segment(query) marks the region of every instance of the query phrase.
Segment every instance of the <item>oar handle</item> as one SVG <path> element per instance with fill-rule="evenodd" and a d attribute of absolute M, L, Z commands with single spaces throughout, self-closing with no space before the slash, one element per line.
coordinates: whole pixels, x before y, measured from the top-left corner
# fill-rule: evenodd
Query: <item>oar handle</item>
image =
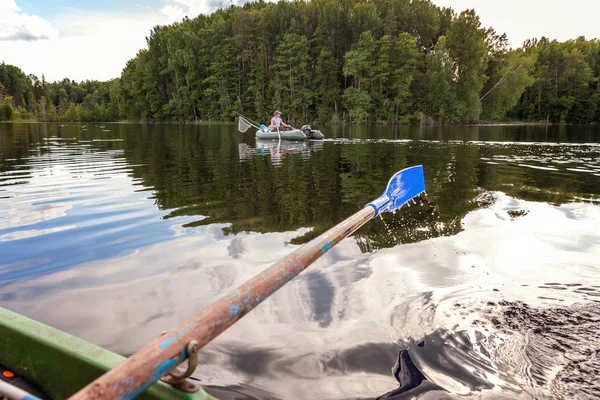
<path fill-rule="evenodd" d="M 20 388 L 10 384 L 10 383 L 0 380 L 0 398 L 4 399 L 5 398 L 16 400 L 41 400 L 41 399 L 25 391 Z"/>
<path fill-rule="evenodd" d="M 162 376 L 187 358 L 186 347 L 191 340 L 196 340 L 200 349 L 211 341 L 301 272 L 344 238 L 351 234 L 376 215 L 375 207 L 367 206 L 342 222 L 298 249 L 239 287 L 234 293 L 215 302 L 187 321 L 176 330 L 163 335 L 108 372 L 97 379 L 72 396 L 70 400 L 109 399 L 130 399 L 140 394 Z"/>

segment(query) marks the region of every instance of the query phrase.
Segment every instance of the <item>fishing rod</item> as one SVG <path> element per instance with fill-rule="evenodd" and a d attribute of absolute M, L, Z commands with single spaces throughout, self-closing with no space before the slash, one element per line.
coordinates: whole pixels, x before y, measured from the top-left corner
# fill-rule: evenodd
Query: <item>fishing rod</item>
<path fill-rule="evenodd" d="M 176 378 L 175 383 L 185 383 L 185 377 L 175 367 L 188 358 L 188 372 L 190 376 L 197 364 L 197 354 L 200 349 L 236 322 L 304 270 L 339 242 L 354 232 L 368 221 L 384 212 L 393 212 L 409 201 L 425 191 L 424 173 L 422 166 L 414 166 L 398 172 L 390 179 L 383 194 L 356 213 L 295 251 L 237 288 L 233 293 L 214 302 L 198 314 L 185 322 L 177 329 L 161 336 L 72 396 L 69 400 L 89 400 L 130 399 L 134 398 L 162 377 Z"/>

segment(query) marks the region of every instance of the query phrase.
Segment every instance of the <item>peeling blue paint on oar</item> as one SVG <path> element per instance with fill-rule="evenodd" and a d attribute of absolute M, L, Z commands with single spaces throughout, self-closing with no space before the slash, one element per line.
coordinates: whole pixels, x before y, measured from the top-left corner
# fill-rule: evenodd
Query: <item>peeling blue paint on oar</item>
<path fill-rule="evenodd" d="M 229 306 L 229 313 L 232 315 L 236 315 L 239 313 L 240 309 L 240 305 L 238 304 L 233 304 Z"/>
<path fill-rule="evenodd" d="M 176 339 L 177 338 L 167 338 L 169 339 L 165 339 L 160 345 L 161 350 L 162 349 L 166 349 L 167 348 L 174 343 L 175 343 Z"/>
<path fill-rule="evenodd" d="M 324 253 L 328 251 L 333 245 L 333 242 L 329 242 L 323 246 L 322 246 L 321 250 L 323 254 Z"/>
<path fill-rule="evenodd" d="M 72 400 L 130 399 L 135 397 L 169 371 L 188 357 L 186 347 L 194 339 L 200 349 L 282 287 L 343 239 L 350 235 L 372 218 L 384 212 L 394 211 L 425 190 L 423 170 L 421 166 L 406 169 L 395 174 L 390 180 L 384 193 L 378 198 L 350 217 L 298 249 L 283 259 L 242 285 L 232 294 L 218 300 L 190 319 L 178 329 L 162 336 L 142 349 L 131 357 L 96 380 L 71 397 Z"/>

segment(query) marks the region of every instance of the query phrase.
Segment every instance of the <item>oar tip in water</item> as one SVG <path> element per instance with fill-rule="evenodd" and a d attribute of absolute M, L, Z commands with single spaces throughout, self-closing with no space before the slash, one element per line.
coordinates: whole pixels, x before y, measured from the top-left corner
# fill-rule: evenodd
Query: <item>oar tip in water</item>
<path fill-rule="evenodd" d="M 383 212 L 393 212 L 421 193 L 425 192 L 425 184 L 423 167 L 418 165 L 399 171 L 391 177 L 385 190 L 380 197 L 367 204 L 366 207 L 372 207 L 375 211 L 375 217 Z"/>

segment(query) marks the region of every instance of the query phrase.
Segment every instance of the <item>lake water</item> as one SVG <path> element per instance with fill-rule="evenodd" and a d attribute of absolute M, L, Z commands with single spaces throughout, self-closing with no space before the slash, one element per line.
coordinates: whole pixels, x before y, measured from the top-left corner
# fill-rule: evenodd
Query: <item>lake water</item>
<path fill-rule="evenodd" d="M 426 392 L 433 398 L 598 398 L 600 387 L 600 127 L 523 127 L 361 128 L 323 127 L 325 142 L 289 143 L 256 143 L 252 133 L 239 134 L 234 126 L 197 126 L 124 124 L 0 124 L 0 305 L 127 356 L 230 291 L 294 249 L 360 209 L 382 192 L 391 174 L 418 163 L 424 166 L 428 194 L 409 206 L 368 223 L 204 349 L 196 376 L 212 393 L 224 399 L 372 399 L 396 389 L 395 400 Z M 403 393 L 391 370 L 398 359 L 420 371 L 412 374 L 415 388 Z"/>

